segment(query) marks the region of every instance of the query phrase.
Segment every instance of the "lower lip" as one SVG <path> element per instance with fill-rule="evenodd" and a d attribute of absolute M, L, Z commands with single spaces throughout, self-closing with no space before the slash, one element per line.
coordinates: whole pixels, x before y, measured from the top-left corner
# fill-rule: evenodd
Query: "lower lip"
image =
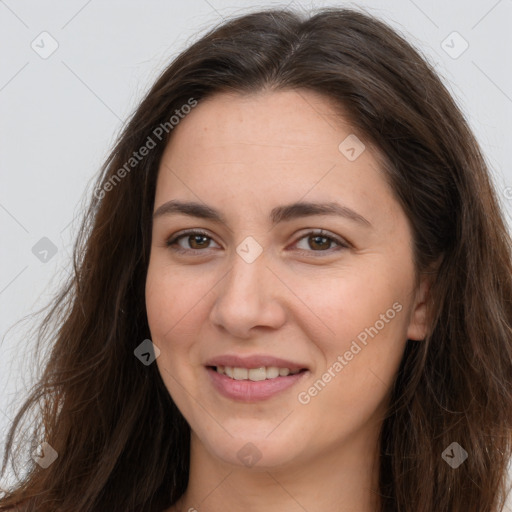
<path fill-rule="evenodd" d="M 219 393 L 228 398 L 240 401 L 249 402 L 253 402 L 268 399 L 289 388 L 295 384 L 309 372 L 305 370 L 294 375 L 276 377 L 276 378 L 259 381 L 243 380 L 236 380 L 229 377 L 224 374 L 220 374 L 215 370 L 211 368 L 207 368 L 208 373 L 213 384 Z"/>

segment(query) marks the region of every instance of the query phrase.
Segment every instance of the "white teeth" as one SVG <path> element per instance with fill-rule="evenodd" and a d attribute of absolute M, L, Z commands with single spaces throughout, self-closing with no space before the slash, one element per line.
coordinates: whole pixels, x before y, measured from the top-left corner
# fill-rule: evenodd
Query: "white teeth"
<path fill-rule="evenodd" d="M 262 381 L 268 379 L 273 379 L 279 376 L 295 375 L 301 371 L 299 369 L 292 371 L 288 368 L 268 367 L 263 367 L 247 369 L 247 368 L 223 366 L 217 366 L 216 370 L 218 373 L 227 375 L 227 376 L 236 380 L 241 380 Z"/>
<path fill-rule="evenodd" d="M 259 381 L 266 380 L 266 371 L 265 367 L 260 367 L 262 368 L 250 369 L 248 372 L 248 376 L 249 380 L 254 381 Z"/>
<path fill-rule="evenodd" d="M 266 378 L 271 379 L 271 378 L 275 378 L 279 376 L 279 368 L 277 367 L 268 367 L 266 370 Z"/>
<path fill-rule="evenodd" d="M 248 370 L 245 368 L 234 367 L 233 370 L 233 378 L 236 380 L 247 380 L 248 376 Z"/>

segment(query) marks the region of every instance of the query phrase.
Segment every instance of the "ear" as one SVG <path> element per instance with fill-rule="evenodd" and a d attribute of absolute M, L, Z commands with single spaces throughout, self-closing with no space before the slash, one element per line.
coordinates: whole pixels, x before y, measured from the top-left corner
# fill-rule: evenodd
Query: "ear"
<path fill-rule="evenodd" d="M 430 286 L 430 281 L 427 274 L 426 276 L 422 277 L 420 284 L 416 291 L 415 299 L 412 307 L 409 325 L 407 331 L 407 339 L 416 340 L 422 340 L 426 337 L 427 331 L 427 299 Z"/>

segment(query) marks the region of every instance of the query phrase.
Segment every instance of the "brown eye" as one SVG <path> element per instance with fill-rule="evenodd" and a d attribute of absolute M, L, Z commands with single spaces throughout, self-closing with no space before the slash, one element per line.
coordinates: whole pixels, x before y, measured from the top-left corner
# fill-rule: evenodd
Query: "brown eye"
<path fill-rule="evenodd" d="M 190 232 L 185 232 L 173 237 L 166 242 L 167 246 L 178 252 L 190 252 L 199 251 L 210 248 L 209 246 L 213 239 L 205 233 L 198 231 L 188 231 Z M 183 245 L 182 241 L 185 241 L 186 245 Z M 172 247 L 177 246 L 179 247 Z"/>
<path fill-rule="evenodd" d="M 191 248 L 194 249 L 201 249 L 207 247 L 209 243 L 209 237 L 207 237 L 203 235 L 188 235 L 188 240 Z"/>
<path fill-rule="evenodd" d="M 322 231 L 318 232 L 310 232 L 300 238 L 296 244 L 305 240 L 307 243 L 298 249 L 302 252 L 316 253 L 321 252 L 331 252 L 332 244 L 334 244 L 338 247 L 334 251 L 340 250 L 345 248 L 349 248 L 349 244 L 341 239 L 326 234 Z"/>
<path fill-rule="evenodd" d="M 329 249 L 332 242 L 332 241 L 329 237 L 314 235 L 307 238 L 310 240 L 309 246 L 313 249 L 317 249 L 324 250 Z"/>

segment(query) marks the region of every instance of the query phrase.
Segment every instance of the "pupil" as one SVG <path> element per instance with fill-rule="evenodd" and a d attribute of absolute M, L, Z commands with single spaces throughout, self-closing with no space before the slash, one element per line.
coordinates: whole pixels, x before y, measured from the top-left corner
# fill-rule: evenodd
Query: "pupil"
<path fill-rule="evenodd" d="M 328 246 L 329 244 L 329 242 L 327 238 L 326 237 L 318 236 L 313 236 L 314 244 L 317 244 L 317 241 L 320 240 L 324 240 L 324 247 L 326 242 Z M 322 245 L 321 241 L 318 245 Z"/>
<path fill-rule="evenodd" d="M 198 240 L 203 240 L 203 244 L 207 237 L 203 235 L 192 235 L 193 243 L 192 245 L 197 244 L 201 246 L 201 242 L 199 241 L 198 243 Z"/>

